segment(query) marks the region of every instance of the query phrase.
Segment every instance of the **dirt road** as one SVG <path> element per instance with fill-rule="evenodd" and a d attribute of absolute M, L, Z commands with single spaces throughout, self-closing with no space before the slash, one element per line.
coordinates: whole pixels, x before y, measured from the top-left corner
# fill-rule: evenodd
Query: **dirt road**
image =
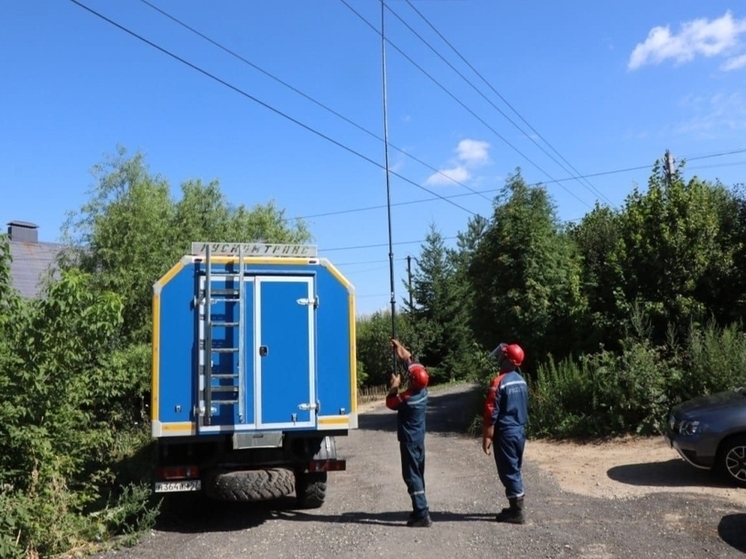
<path fill-rule="evenodd" d="M 338 441 L 338 453 L 348 460 L 348 471 L 330 474 L 327 503 L 316 511 L 294 511 L 291 499 L 260 506 L 209 506 L 195 518 L 167 518 L 136 547 L 99 556 L 122 559 L 167 558 L 193 559 L 207 557 L 328 558 L 421 557 L 468 558 L 480 556 L 546 558 L 557 557 L 597 559 L 663 557 L 743 557 L 746 552 L 746 491 L 722 486 L 708 474 L 692 470 L 659 441 L 627 441 L 606 446 L 558 444 L 528 441 L 524 470 L 526 490 L 527 524 L 522 526 L 502 525 L 493 522 L 494 513 L 506 504 L 492 458 L 483 454 L 477 440 L 459 434 L 471 419 L 469 387 L 457 386 L 431 394 L 428 412 L 426 491 L 434 524 L 429 530 L 405 527 L 410 502 L 400 475 L 394 414 L 380 404 L 364 406 L 359 429 Z"/>

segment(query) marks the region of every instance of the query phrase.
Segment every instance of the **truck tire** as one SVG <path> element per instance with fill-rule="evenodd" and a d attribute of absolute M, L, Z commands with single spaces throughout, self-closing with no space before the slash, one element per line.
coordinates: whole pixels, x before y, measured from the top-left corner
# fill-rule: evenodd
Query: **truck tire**
<path fill-rule="evenodd" d="M 280 468 L 266 469 L 227 471 L 223 470 L 215 472 L 208 481 L 206 489 L 207 495 L 213 499 L 236 502 L 261 501 L 280 498 L 293 492 L 294 488 L 293 472 L 288 469 Z"/>
<path fill-rule="evenodd" d="M 321 507 L 325 500 L 327 484 L 327 472 L 321 472 L 310 473 L 306 472 L 296 472 L 295 479 L 295 488 L 298 507 L 308 509 Z"/>

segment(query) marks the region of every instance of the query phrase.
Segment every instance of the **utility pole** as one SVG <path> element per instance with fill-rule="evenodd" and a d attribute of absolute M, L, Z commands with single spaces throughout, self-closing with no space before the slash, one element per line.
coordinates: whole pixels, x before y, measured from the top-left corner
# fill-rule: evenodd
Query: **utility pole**
<path fill-rule="evenodd" d="M 670 151 L 666 149 L 665 156 L 665 173 L 668 187 L 670 187 L 673 179 L 674 171 L 674 159 Z"/>
<path fill-rule="evenodd" d="M 411 260 L 412 258 L 409 254 L 406 259 L 407 259 L 407 268 L 408 282 L 409 302 L 410 312 L 413 308 L 412 282 L 411 267 Z"/>

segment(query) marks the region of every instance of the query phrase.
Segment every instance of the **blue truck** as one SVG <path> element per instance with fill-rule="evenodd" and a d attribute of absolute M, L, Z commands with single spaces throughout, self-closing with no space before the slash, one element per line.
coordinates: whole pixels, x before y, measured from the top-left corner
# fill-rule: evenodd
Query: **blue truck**
<path fill-rule="evenodd" d="M 153 310 L 151 413 L 152 436 L 157 442 L 155 493 L 199 492 L 212 499 L 234 501 L 256 501 L 284 497 L 294 492 L 299 506 L 306 508 L 321 507 L 326 496 L 327 472 L 346 470 L 346 461 L 337 456 L 335 437 L 344 436 L 357 427 L 355 304 L 353 285 L 326 259 L 319 257 L 314 245 L 194 242 L 190 250 L 153 287 Z"/>

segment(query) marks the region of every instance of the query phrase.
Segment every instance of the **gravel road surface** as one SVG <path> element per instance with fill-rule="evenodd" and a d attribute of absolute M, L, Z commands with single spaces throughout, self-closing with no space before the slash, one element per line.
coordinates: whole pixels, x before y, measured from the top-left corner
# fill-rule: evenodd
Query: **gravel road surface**
<path fill-rule="evenodd" d="M 473 557 L 584 558 L 592 559 L 667 557 L 685 558 L 746 557 L 746 511 L 732 501 L 700 493 L 653 491 L 642 496 L 622 499 L 563 491 L 551 472 L 528 459 L 524 465 L 527 523 L 521 526 L 496 524 L 493 515 L 506 504 L 492 458 L 481 453 L 480 441 L 460 434 L 472 418 L 472 392 L 463 384 L 431 393 L 428 412 L 426 482 L 433 527 L 414 529 L 405 526 L 410 504 L 400 473 L 395 414 L 379 403 L 361 406 L 360 428 L 337 442 L 339 456 L 348 459 L 348 471 L 330 473 L 326 504 L 313 511 L 293 511 L 293 499 L 258 505 L 207 504 L 198 514 L 187 516 L 164 515 L 158 526 L 135 547 L 101 554 L 97 557 L 122 559 L 169 558 L 187 559 L 252 557 L 283 558 L 368 558 L 393 557 L 469 558 Z M 555 460 L 564 460 L 561 451 Z"/>

